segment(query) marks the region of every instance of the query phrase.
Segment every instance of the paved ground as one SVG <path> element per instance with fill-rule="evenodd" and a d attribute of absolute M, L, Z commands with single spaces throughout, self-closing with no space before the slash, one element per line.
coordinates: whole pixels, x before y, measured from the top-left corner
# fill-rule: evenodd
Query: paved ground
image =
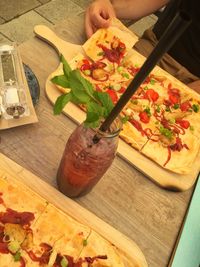
<path fill-rule="evenodd" d="M 34 26 L 38 24 L 43 24 L 48 26 L 52 26 L 59 21 L 64 19 L 70 16 L 83 16 L 86 7 L 91 0 L 0 0 L 0 42 L 16 41 L 18 44 L 25 41 L 34 35 L 33 30 Z M 153 24 L 156 20 L 156 16 L 152 15 L 145 18 L 134 24 L 129 28 L 139 35 L 143 32 L 143 30 Z"/>

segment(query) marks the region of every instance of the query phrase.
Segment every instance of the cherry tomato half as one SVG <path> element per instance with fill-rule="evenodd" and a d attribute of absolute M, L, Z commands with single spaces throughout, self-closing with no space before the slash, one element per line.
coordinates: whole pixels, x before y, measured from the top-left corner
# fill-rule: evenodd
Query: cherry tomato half
<path fill-rule="evenodd" d="M 140 120 L 144 123 L 148 123 L 150 121 L 150 117 L 148 115 L 145 111 L 139 113 Z"/>

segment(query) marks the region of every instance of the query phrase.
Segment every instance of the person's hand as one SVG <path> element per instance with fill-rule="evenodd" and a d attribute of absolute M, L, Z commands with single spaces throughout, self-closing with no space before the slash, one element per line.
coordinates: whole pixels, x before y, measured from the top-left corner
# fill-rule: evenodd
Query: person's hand
<path fill-rule="evenodd" d="M 97 29 L 102 28 L 106 28 L 110 26 L 110 20 L 112 17 L 116 17 L 114 9 L 110 1 L 108 0 L 97 0 L 90 4 L 86 11 L 85 18 L 85 26 L 87 37 L 89 38 Z"/>
<path fill-rule="evenodd" d="M 187 84 L 187 86 L 191 88 L 196 91 L 196 92 L 200 94 L 200 80 L 196 80 L 198 81 L 195 81 L 191 83 Z"/>

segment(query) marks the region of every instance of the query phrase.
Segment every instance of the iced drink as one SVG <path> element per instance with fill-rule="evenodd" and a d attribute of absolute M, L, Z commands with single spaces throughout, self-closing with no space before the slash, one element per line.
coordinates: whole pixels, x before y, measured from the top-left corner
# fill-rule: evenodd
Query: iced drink
<path fill-rule="evenodd" d="M 93 140 L 95 133 L 94 129 L 86 128 L 82 125 L 79 125 L 71 135 L 66 145 L 60 164 L 57 175 L 57 181 L 59 190 L 69 197 L 74 197 L 81 196 L 89 192 L 92 188 L 99 180 L 107 170 L 111 164 L 115 157 L 117 149 L 118 143 L 118 137 L 119 129 L 115 129 L 115 133 L 101 133 L 99 141 L 95 144 Z"/>

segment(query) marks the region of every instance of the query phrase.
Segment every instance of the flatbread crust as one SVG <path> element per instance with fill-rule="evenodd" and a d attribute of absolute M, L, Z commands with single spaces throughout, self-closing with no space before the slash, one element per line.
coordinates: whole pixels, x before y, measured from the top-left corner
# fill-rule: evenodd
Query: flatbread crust
<path fill-rule="evenodd" d="M 170 150 L 170 153 L 166 146 L 163 146 L 163 143 L 159 141 L 157 142 L 156 142 L 149 140 L 142 149 L 141 152 L 143 154 L 157 163 L 161 166 L 164 167 L 170 171 L 180 174 L 186 174 L 190 172 L 194 163 L 195 160 L 199 152 L 200 144 L 200 139 L 191 134 L 187 132 L 185 135 L 183 135 L 181 139 L 183 144 L 187 144 L 188 149 L 184 148 L 180 151 L 174 151 Z M 168 163 L 165 165 L 166 161 Z"/>
<path fill-rule="evenodd" d="M 83 46 L 82 46 L 85 52 L 88 57 L 95 61 L 99 60 L 100 56 L 99 55 L 102 51 L 102 49 L 97 45 L 99 44 L 103 45 L 106 47 L 110 48 L 110 45 L 114 38 L 116 37 L 120 39 L 120 41 L 124 43 L 126 47 L 126 53 L 132 48 L 136 41 L 136 37 L 130 34 L 128 36 L 127 33 L 118 28 L 114 26 L 112 26 L 107 29 L 99 29 L 85 42 Z"/>
<path fill-rule="evenodd" d="M 53 205 L 49 204 L 34 226 L 32 227 L 34 239 L 34 244 L 33 248 L 38 248 L 39 244 L 44 243 L 48 244 L 59 253 L 66 254 L 71 256 L 75 259 L 77 259 L 83 247 L 83 241 L 87 238 L 90 233 L 90 228 L 79 223 L 66 214 L 56 208 Z M 54 222 L 47 224 L 47 221 Z"/>
<path fill-rule="evenodd" d="M 120 136 L 123 140 L 134 148 L 140 151 L 146 143 L 147 143 L 148 139 L 146 136 L 142 136 L 140 132 L 129 122 L 127 121 L 124 125 L 123 123 L 123 127 L 120 133 Z"/>
<path fill-rule="evenodd" d="M 25 263 L 27 267 L 49 266 L 53 266 L 55 262 L 57 266 L 61 266 L 61 261 L 67 259 L 73 262 L 84 262 L 88 261 L 84 257 L 84 252 L 87 251 L 87 258 L 98 257 L 99 253 L 106 255 L 106 259 L 101 259 L 101 265 L 99 265 L 100 261 L 95 259 L 94 264 L 89 266 L 96 266 L 125 267 L 124 263 L 120 256 L 120 252 L 111 244 L 87 226 L 80 223 L 61 211 L 18 181 L 12 178 L 5 177 L 0 179 L 0 267 L 13 267 L 24 266 Z M 12 209 L 15 213 L 6 215 L 8 209 Z M 28 220 L 28 218 L 31 213 L 34 219 Z M 91 252 L 90 249 L 92 244 L 96 244 L 96 249 L 93 245 Z M 10 249 L 15 251 L 11 253 Z"/>
<path fill-rule="evenodd" d="M 107 260 L 99 258 L 98 260 L 98 258 L 89 266 L 94 267 L 111 267 L 111 266 L 115 267 L 119 267 L 123 266 L 123 264 L 122 260 L 119 256 L 117 249 L 114 245 L 110 245 L 110 243 L 108 242 L 98 234 L 95 232 L 93 230 L 87 240 L 87 244 L 83 249 L 80 255 L 80 258 L 100 256 L 107 256 Z M 89 263 L 84 263 L 83 262 L 82 267 L 87 267 Z M 106 251 L 107 254 L 103 253 Z"/>
<path fill-rule="evenodd" d="M 10 177 L 7 176 L 7 175 L 0 178 L 0 192 L 2 192 L 2 195 L 0 196 L 3 201 L 4 202 L 0 204 L 0 212 L 5 212 L 7 208 L 10 208 L 19 212 L 28 211 L 32 213 L 34 213 L 34 219 L 31 221 L 32 225 L 34 224 L 44 211 L 46 208 L 48 204 L 46 201 L 33 191 L 27 191 L 27 187 L 25 186 L 21 183 Z M 35 200 L 33 201 L 30 200 Z"/>

